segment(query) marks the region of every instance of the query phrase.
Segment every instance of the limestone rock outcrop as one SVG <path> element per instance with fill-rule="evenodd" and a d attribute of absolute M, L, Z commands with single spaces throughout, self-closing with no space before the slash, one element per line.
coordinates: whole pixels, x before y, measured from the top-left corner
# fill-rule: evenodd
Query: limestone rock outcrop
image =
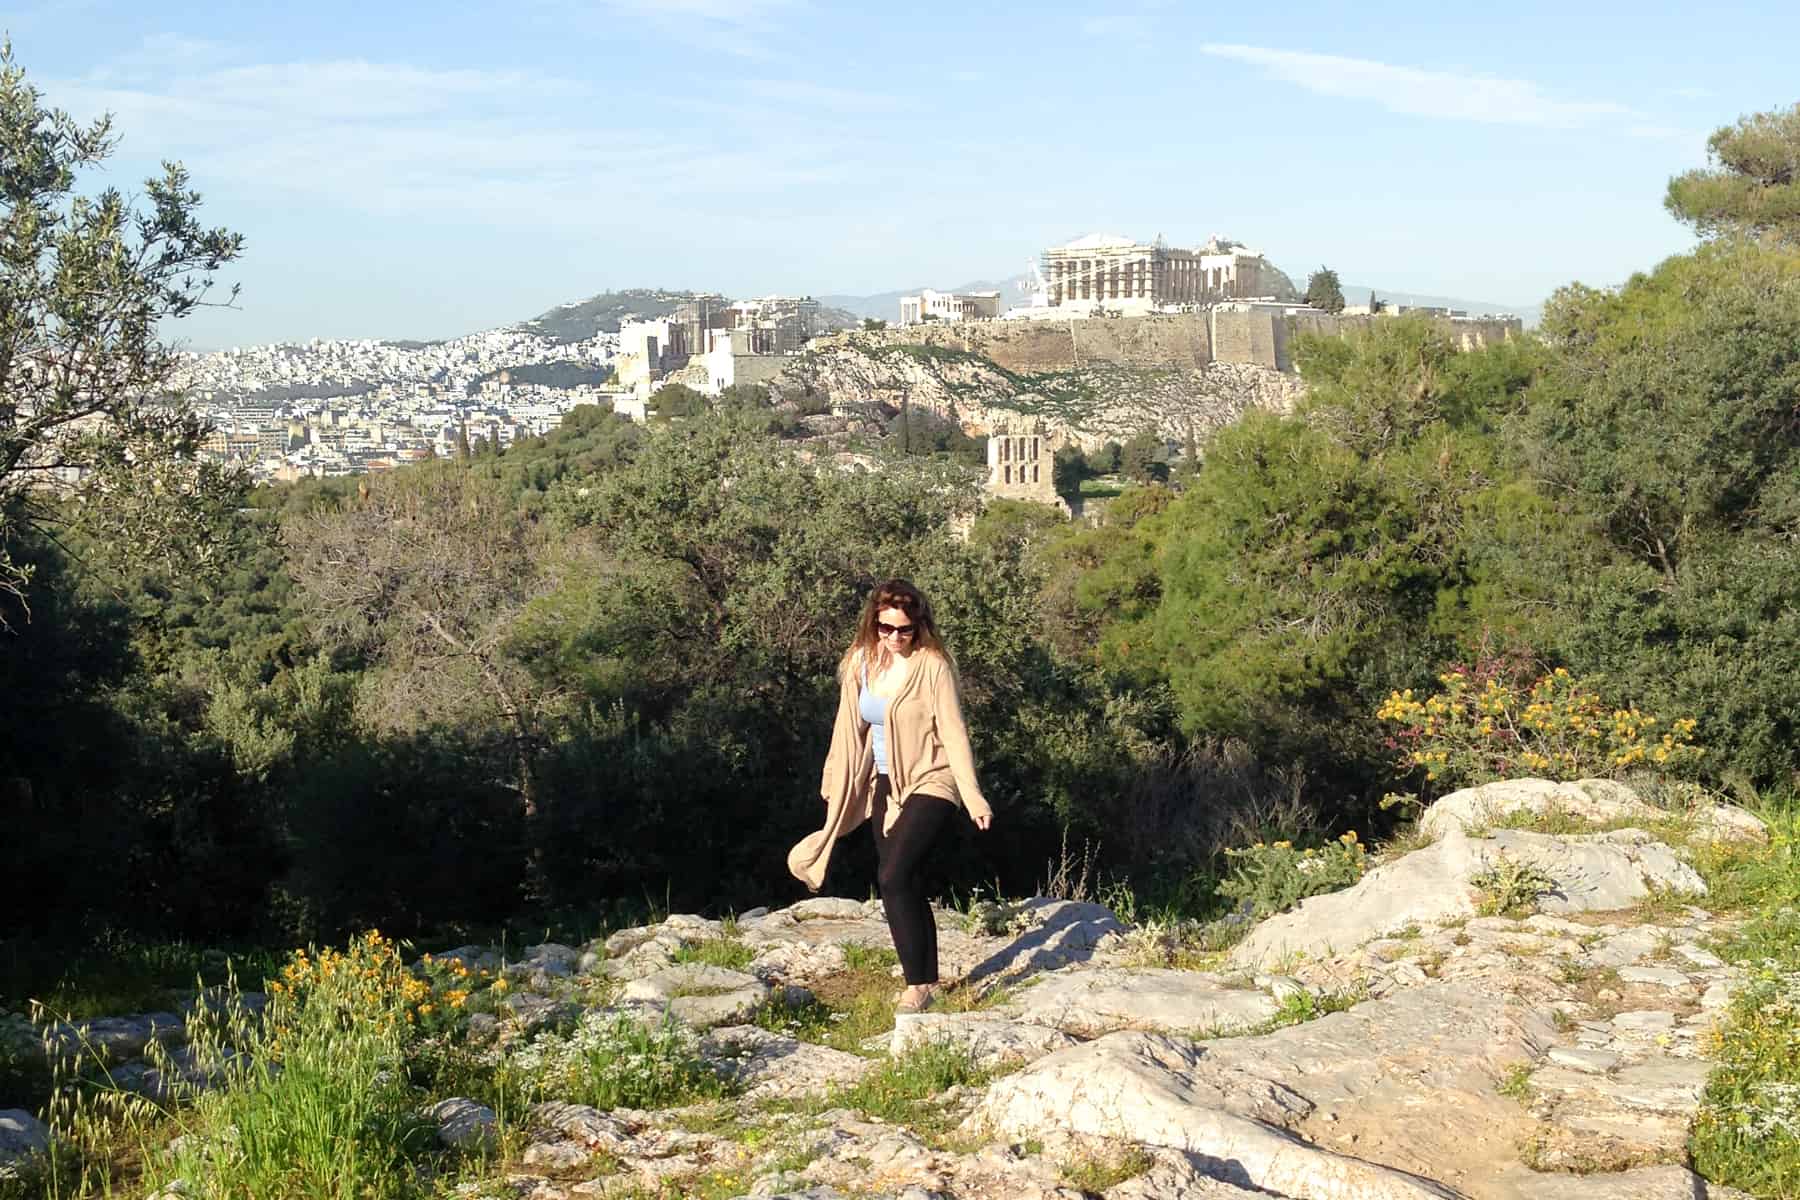
<path fill-rule="evenodd" d="M 1493 827 L 1488 811 L 1579 810 L 1602 826 L 1639 818 L 1638 798 L 1611 785 L 1567 793 L 1517 780 L 1518 786 L 1440 802 L 1432 844 L 1374 867 L 1360 884 L 1263 922 L 1209 970 L 1173 969 L 1157 944 L 1094 903 L 1041 899 L 939 916 L 944 1001 L 931 1012 L 835 1031 L 831 1022 L 887 1004 L 887 931 L 878 902 L 820 897 L 723 921 L 681 914 L 582 946 L 536 945 L 511 963 L 481 946 L 454 952 L 508 980 L 504 999 L 470 1023 L 471 1041 L 495 1055 L 577 1015 L 606 1026 L 619 1017 L 688 1026 L 678 1040 L 719 1080 L 721 1097 L 689 1109 L 602 1111 L 563 1097 L 534 1105 L 523 1124 L 529 1140 L 497 1186 L 536 1200 L 692 1192 L 745 1197 L 1042 1200 L 1274 1197 L 1290 1200 L 1738 1200 L 1686 1169 L 1686 1143 L 1712 1064 L 1717 1028 L 1746 974 L 1724 955 L 1735 922 L 1703 907 L 1705 887 L 1677 850 L 1638 828 L 1556 835 Z M 173 1037 L 157 1013 L 90 1024 L 116 1078 L 150 1089 L 146 1062 L 122 1057 Z M 480 1147 L 494 1136 L 494 1113 L 460 1098 L 429 1110 L 445 1144 Z M 0 1160 L 41 1149 L 49 1133 L 25 1112 L 0 1112 Z M 888 1107 L 878 1102 L 945 1060 L 965 1064 L 958 1084 Z M 1503 871 L 1528 904 L 1480 916 Z M 1633 907 L 1656 889 L 1655 909 Z"/>
<path fill-rule="evenodd" d="M 1446 833 L 1432 845 L 1375 868 L 1350 889 L 1304 900 L 1297 909 L 1266 920 L 1232 951 L 1231 962 L 1244 968 L 1269 968 L 1297 957 L 1324 957 L 1410 926 L 1442 924 L 1477 916 L 1482 900 L 1482 881 L 1511 870 L 1522 888 L 1526 868 L 1543 881 L 1524 896 L 1548 914 L 1627 908 L 1657 891 L 1705 895 L 1705 881 L 1667 846 L 1640 830 L 1628 829 L 1596 834 L 1547 835 L 1503 828 L 1481 838 L 1469 837 L 1453 822 L 1446 822 Z"/>

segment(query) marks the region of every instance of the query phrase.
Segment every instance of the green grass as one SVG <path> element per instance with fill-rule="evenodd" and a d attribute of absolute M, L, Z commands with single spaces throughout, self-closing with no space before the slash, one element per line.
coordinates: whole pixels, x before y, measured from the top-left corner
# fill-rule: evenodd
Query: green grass
<path fill-rule="evenodd" d="M 1066 1182 L 1083 1193 L 1096 1195 L 1103 1194 L 1124 1181 L 1145 1173 L 1155 1165 L 1155 1159 L 1144 1147 L 1133 1145 L 1115 1155 L 1084 1157 L 1062 1164 L 1061 1173 Z"/>
<path fill-rule="evenodd" d="M 207 947 L 180 939 L 159 939 L 108 929 L 85 941 L 8 939 L 0 943 L 0 1009 L 23 1011 L 35 1000 L 54 1013 L 76 1020 L 169 1009 L 174 995 L 202 986 L 222 985 L 231 974 L 256 989 L 264 977 L 272 976 L 286 952 L 250 945 L 222 948 Z"/>
<path fill-rule="evenodd" d="M 1530 1103 L 1534 1093 L 1529 1081 L 1533 1069 L 1530 1063 L 1521 1061 L 1510 1065 L 1495 1088 L 1499 1094 L 1525 1104 Z"/>
<path fill-rule="evenodd" d="M 790 1004 L 780 991 L 756 1013 L 755 1023 L 768 1031 L 859 1055 L 870 1055 L 863 1042 L 893 1029 L 895 986 L 885 969 L 869 968 L 841 973 L 815 984 L 813 1000 L 799 1005 Z"/>
<path fill-rule="evenodd" d="M 740 971 L 746 970 L 755 957 L 755 952 L 751 947 L 732 937 L 719 937 L 683 945 L 672 957 L 672 962 L 707 965 Z"/>
<path fill-rule="evenodd" d="M 1737 936 L 1717 947 L 1724 957 L 1750 969 L 1750 979 L 1728 1009 L 1713 1052 L 1718 1064 L 1707 1083 L 1689 1145 L 1695 1169 L 1708 1178 L 1770 1200 L 1800 1196 L 1800 854 L 1800 798 L 1790 797 L 1783 806 L 1771 806 L 1761 814 L 1770 826 L 1770 845 L 1756 850 L 1734 849 L 1696 859 L 1712 890 L 1707 903 L 1716 910 L 1747 910 L 1753 914 Z"/>
<path fill-rule="evenodd" d="M 924 1042 L 900 1057 L 887 1060 L 853 1086 L 832 1092 L 825 1104 L 852 1108 L 868 1116 L 919 1129 L 942 1133 L 947 1127 L 942 1108 L 935 1098 L 954 1086 L 979 1086 L 994 1077 L 994 1073 L 977 1068 L 969 1048 L 941 1042 Z"/>
<path fill-rule="evenodd" d="M 1114 498 L 1123 494 L 1126 485 L 1115 477 L 1094 477 L 1081 480 L 1078 486 L 1078 494 L 1085 499 Z"/>
<path fill-rule="evenodd" d="M 871 946 L 860 943 L 849 943 L 843 946 L 847 970 L 854 972 L 878 972 L 886 976 L 899 961 L 896 953 L 892 948 Z"/>

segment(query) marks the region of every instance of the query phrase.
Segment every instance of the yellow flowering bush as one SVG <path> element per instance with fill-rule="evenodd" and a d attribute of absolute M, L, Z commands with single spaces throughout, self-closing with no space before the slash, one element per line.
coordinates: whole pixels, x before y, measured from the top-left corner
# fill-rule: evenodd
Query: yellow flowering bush
<path fill-rule="evenodd" d="M 1367 867 L 1366 850 L 1354 831 L 1348 831 L 1335 842 L 1321 847 L 1298 849 L 1288 840 L 1224 851 L 1231 865 L 1228 877 L 1217 886 L 1219 894 L 1248 905 L 1256 919 L 1282 912 L 1308 897 L 1349 887 L 1360 880 Z"/>
<path fill-rule="evenodd" d="M 1533 775 L 1562 780 L 1616 776 L 1641 768 L 1676 774 L 1697 764 L 1705 751 L 1691 741 L 1697 722 L 1686 717 L 1670 721 L 1634 707 L 1621 708 L 1606 704 L 1594 688 L 1560 667 L 1525 687 L 1510 682 L 1493 666 L 1457 667 L 1438 676 L 1443 690 L 1421 699 L 1411 688 L 1389 694 L 1376 716 L 1393 728 L 1389 741 L 1407 771 L 1423 768 L 1427 779 L 1447 787 L 1477 784 L 1507 777 Z"/>
<path fill-rule="evenodd" d="M 401 1195 L 411 1172 L 407 1159 L 431 1141 L 431 1129 L 416 1116 L 418 1101 L 403 1069 L 408 1045 L 417 1034 L 418 1008 L 430 1002 L 431 984 L 405 966 L 393 942 L 374 931 L 354 938 L 345 949 L 297 950 L 268 990 L 269 1002 L 259 1021 L 246 1012 L 234 995 L 224 1001 L 218 1026 L 193 1038 L 201 1068 L 229 1086 L 199 1092 L 179 1119 L 189 1137 L 176 1140 L 152 1162 L 152 1174 L 182 1181 L 186 1195 L 213 1200 L 253 1196 Z"/>

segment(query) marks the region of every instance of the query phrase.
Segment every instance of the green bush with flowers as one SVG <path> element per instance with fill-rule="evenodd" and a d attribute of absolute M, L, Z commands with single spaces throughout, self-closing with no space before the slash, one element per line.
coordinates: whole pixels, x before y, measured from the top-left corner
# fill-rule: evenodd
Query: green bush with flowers
<path fill-rule="evenodd" d="M 1389 744 L 1399 752 L 1402 767 L 1409 772 L 1423 768 L 1427 779 L 1447 789 L 1525 775 L 1564 780 L 1616 776 L 1642 769 L 1679 775 L 1698 763 L 1706 751 L 1691 741 L 1697 723 L 1690 717 L 1671 720 L 1630 707 L 1609 706 L 1592 685 L 1560 667 L 1523 687 L 1489 664 L 1472 668 L 1458 666 L 1438 676 L 1443 690 L 1422 699 L 1411 689 L 1392 692 L 1377 711 L 1377 718 L 1393 727 Z"/>
<path fill-rule="evenodd" d="M 1216 887 L 1219 894 L 1250 906 L 1251 916 L 1257 919 L 1282 912 L 1308 897 L 1347 888 L 1360 880 L 1367 868 L 1366 850 L 1354 831 L 1347 832 L 1330 845 L 1299 850 L 1288 840 L 1224 851 L 1231 865 L 1226 878 Z"/>

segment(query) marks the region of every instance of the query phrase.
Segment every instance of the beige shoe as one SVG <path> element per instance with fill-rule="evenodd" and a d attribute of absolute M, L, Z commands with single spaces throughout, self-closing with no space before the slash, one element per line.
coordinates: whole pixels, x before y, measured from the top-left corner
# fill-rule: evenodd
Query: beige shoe
<path fill-rule="evenodd" d="M 910 1015 L 924 1012 L 934 1004 L 937 997 L 937 985 L 920 985 L 924 989 L 917 993 L 910 987 L 902 993 L 895 1007 L 896 1013 Z"/>

